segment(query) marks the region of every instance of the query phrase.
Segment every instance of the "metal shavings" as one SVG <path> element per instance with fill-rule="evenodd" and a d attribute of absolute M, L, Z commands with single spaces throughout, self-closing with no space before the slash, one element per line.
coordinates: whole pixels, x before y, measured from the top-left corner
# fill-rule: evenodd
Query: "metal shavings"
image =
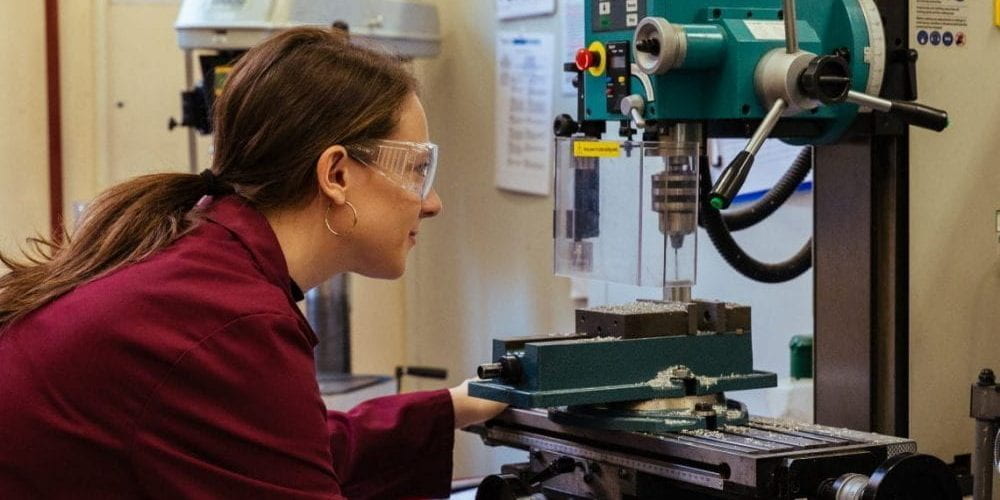
<path fill-rule="evenodd" d="M 702 429 L 694 429 L 690 430 L 683 430 L 681 431 L 683 434 L 690 435 L 697 437 L 706 438 L 725 439 L 726 435 L 721 432 L 712 430 Z"/>
<path fill-rule="evenodd" d="M 656 377 L 646 382 L 648 386 L 661 389 L 674 387 L 678 386 L 670 379 L 675 378 L 674 371 L 680 368 L 687 368 L 680 365 L 675 365 L 658 372 Z"/>
<path fill-rule="evenodd" d="M 671 312 L 687 312 L 687 307 L 686 303 L 668 302 L 637 301 L 620 305 L 600 306 L 582 310 L 590 312 L 614 314 L 620 315 L 643 314 L 649 314 Z"/>

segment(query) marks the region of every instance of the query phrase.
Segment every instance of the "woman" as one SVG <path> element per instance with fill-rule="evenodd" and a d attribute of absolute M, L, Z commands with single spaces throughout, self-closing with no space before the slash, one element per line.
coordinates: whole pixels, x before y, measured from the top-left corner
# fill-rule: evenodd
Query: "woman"
<path fill-rule="evenodd" d="M 0 278 L 0 498 L 101 498 L 134 497 L 191 498 L 384 498 L 447 495 L 454 429 L 492 417 L 503 405 L 469 398 L 464 384 L 454 389 L 394 396 L 367 403 L 346 414 L 325 411 L 316 385 L 312 352 L 317 341 L 295 304 L 306 290 L 343 271 L 390 279 L 400 277 L 423 220 L 441 212 L 441 201 L 431 185 L 437 160 L 413 78 L 391 57 L 352 46 L 336 35 L 320 29 L 293 29 L 274 36 L 249 52 L 239 61 L 214 108 L 215 150 L 212 169 L 200 175 L 163 174 L 140 177 L 112 188 L 95 200 L 70 243 L 35 242 L 41 251 L 24 263 L 0 255 L 10 272 Z"/>

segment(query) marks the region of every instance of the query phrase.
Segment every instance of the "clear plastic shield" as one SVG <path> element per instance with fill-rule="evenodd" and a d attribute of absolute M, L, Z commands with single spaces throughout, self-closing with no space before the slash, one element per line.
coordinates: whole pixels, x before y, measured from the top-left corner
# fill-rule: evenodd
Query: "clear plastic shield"
<path fill-rule="evenodd" d="M 554 220 L 554 267 L 557 275 L 643 286 L 689 287 L 694 284 L 696 276 L 698 181 L 698 145 L 665 144 L 656 142 L 611 141 L 576 138 L 556 138 L 556 194 Z"/>

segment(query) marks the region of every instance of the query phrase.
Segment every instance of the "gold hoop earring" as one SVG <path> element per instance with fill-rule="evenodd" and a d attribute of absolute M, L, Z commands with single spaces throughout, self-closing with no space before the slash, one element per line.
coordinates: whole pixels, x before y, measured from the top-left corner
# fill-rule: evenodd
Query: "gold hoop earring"
<path fill-rule="evenodd" d="M 334 230 L 331 226 L 329 220 L 329 215 L 330 211 L 333 206 L 333 201 L 328 206 L 325 213 L 324 220 L 325 225 L 329 232 L 336 236 L 344 236 L 345 234 L 340 233 Z M 353 217 L 353 222 L 350 229 L 353 230 L 357 226 L 358 220 L 358 213 L 354 205 L 350 202 L 345 200 L 346 206 L 351 209 Z M 349 232 L 346 234 L 350 234 L 350 230 Z"/>

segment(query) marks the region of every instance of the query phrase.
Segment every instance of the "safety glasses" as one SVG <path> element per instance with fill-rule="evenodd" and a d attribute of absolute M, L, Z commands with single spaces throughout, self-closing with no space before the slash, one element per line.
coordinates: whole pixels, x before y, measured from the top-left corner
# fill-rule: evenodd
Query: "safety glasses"
<path fill-rule="evenodd" d="M 436 172 L 438 156 L 438 146 L 432 143 L 422 143 L 388 140 L 377 140 L 358 145 L 345 146 L 349 155 L 361 163 L 372 168 L 403 188 L 425 199 L 430 193 Z"/>

